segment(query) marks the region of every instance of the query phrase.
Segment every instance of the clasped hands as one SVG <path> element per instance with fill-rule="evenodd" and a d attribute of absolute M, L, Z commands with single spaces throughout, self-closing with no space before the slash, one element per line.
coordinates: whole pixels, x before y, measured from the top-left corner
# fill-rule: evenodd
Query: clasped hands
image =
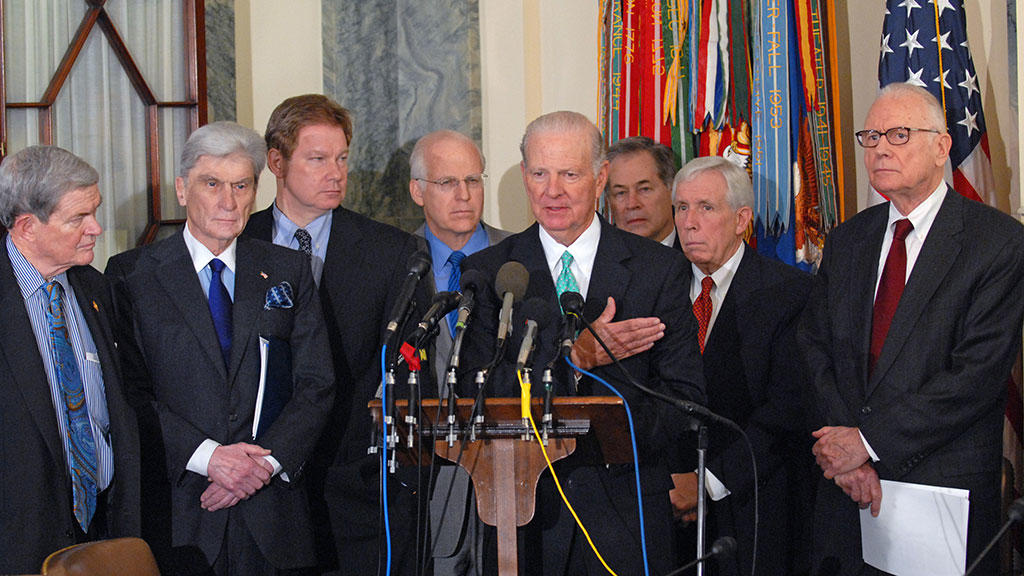
<path fill-rule="evenodd" d="M 273 466 L 263 457 L 271 455 L 271 451 L 254 444 L 238 443 L 234 444 L 218 446 L 214 451 L 209 461 L 207 471 L 210 484 L 201 496 L 200 503 L 203 510 L 214 511 L 233 506 L 241 500 L 246 499 L 268 484 L 273 474 Z"/>
<path fill-rule="evenodd" d="M 872 516 L 877 517 L 880 510 L 882 494 L 879 478 L 861 438 L 859 428 L 825 426 L 811 433 L 817 440 L 812 449 L 817 463 L 827 479 L 831 479 L 863 509 L 870 507 Z"/>

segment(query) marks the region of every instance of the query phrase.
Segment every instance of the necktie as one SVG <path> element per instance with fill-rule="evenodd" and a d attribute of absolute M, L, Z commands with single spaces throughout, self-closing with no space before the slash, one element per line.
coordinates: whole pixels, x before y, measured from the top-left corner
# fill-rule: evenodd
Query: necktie
<path fill-rule="evenodd" d="M 560 257 L 561 266 L 561 270 L 556 282 L 556 291 L 559 298 L 566 291 L 579 292 L 579 287 L 575 278 L 571 270 L 571 265 L 575 259 L 567 249 Z"/>
<path fill-rule="evenodd" d="M 298 243 L 299 247 L 299 250 L 305 254 L 310 261 L 312 258 L 312 238 L 308 231 L 302 228 L 298 228 L 294 233 L 294 237 Z"/>
<path fill-rule="evenodd" d="M 225 263 L 215 258 L 208 263 L 212 273 L 208 296 L 209 307 L 225 364 L 225 368 L 229 366 L 232 332 L 232 302 L 229 294 L 221 278 L 221 273 L 225 268 Z"/>
<path fill-rule="evenodd" d="M 87 408 L 83 384 L 68 334 L 64 307 L 62 302 L 63 288 L 57 281 L 51 281 L 44 286 L 49 300 L 46 313 L 57 379 L 64 399 L 69 451 L 67 458 L 72 482 L 73 500 L 73 511 L 76 519 L 84 532 L 88 532 L 88 528 L 96 508 L 96 487 L 97 464 L 96 450 Z"/>
<path fill-rule="evenodd" d="M 451 292 L 459 291 L 460 287 L 461 271 L 460 266 L 461 262 L 467 255 L 461 251 L 457 250 L 451 253 L 447 261 L 452 266 L 447 289 Z M 456 322 L 457 322 L 458 313 L 457 309 L 451 312 L 447 315 L 447 319 L 451 333 L 454 336 Z"/>
<path fill-rule="evenodd" d="M 882 273 L 873 309 L 869 361 L 869 370 L 873 371 L 883 346 L 905 285 L 907 260 L 905 239 L 913 229 L 912 223 L 906 219 L 896 220 L 892 243 Z"/>
<path fill-rule="evenodd" d="M 705 343 L 712 313 L 712 303 L 710 295 L 714 282 L 711 276 L 706 276 L 701 280 L 702 291 L 693 303 L 693 312 L 698 322 L 698 341 L 702 355 L 705 348 Z"/>

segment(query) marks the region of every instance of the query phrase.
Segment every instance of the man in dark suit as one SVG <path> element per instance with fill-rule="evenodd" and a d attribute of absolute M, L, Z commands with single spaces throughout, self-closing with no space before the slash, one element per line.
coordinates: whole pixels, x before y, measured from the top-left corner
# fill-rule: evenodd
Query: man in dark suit
<path fill-rule="evenodd" d="M 703 384 L 693 316 L 683 304 L 688 301 L 683 276 L 686 262 L 681 253 L 608 225 L 594 211 L 608 174 L 601 133 L 589 120 L 575 112 L 555 112 L 538 118 L 529 125 L 522 141 L 522 172 L 530 206 L 538 224 L 466 259 L 463 270 L 480 269 L 485 277 L 494 279 L 499 268 L 508 261 L 520 261 L 530 274 L 525 297 L 542 299 L 551 308 L 553 332 L 557 332 L 558 289 L 578 291 L 585 297 L 584 315 L 593 320 L 610 307 L 617 318 L 653 317 L 659 319 L 663 336 L 647 349 L 622 360 L 623 366 L 641 383 L 681 399 L 703 401 Z M 605 561 L 618 573 L 642 573 L 640 530 L 632 466 L 598 466 L 585 455 L 577 453 L 556 464 L 564 490 Z M 648 553 L 652 570 L 661 574 L 672 568 L 671 539 L 670 475 L 660 456 L 682 436 L 681 414 L 629 386 L 617 370 L 607 365 L 594 371 L 617 388 L 629 403 L 636 423 Z M 529 574 L 596 574 L 604 571 L 545 474 L 538 491 L 537 515 L 521 532 L 520 565 Z M 471 373 L 489 362 L 493 354 L 499 301 L 490 289 L 482 289 L 466 341 L 465 363 Z M 579 379 L 559 361 L 555 387 L 559 395 L 610 395 L 602 385 L 586 376 Z M 515 351 L 510 349 L 491 380 L 490 396 L 519 396 L 519 388 L 514 373 Z M 557 359 L 557 344 L 548 331 L 542 331 L 534 357 L 536 367 Z M 624 325 L 620 319 L 610 330 Z"/>
<path fill-rule="evenodd" d="M 416 251 L 416 241 L 411 235 L 363 216 L 340 206 L 345 196 L 348 171 L 348 152 L 353 133 L 350 113 L 326 96 L 310 94 L 286 99 L 273 112 L 267 126 L 268 166 L 278 182 L 274 205 L 252 215 L 244 234 L 305 251 L 310 257 L 326 323 L 335 374 L 336 401 L 327 427 L 319 440 L 310 475 L 310 499 L 314 514 L 321 568 L 356 575 L 375 573 L 383 559 L 383 542 L 381 537 L 379 459 L 367 455 L 373 429 L 367 403 L 376 396 L 381 380 L 380 353 L 385 325 L 404 277 L 409 256 Z M 415 512 L 418 498 L 415 483 L 388 482 L 395 570 L 416 571 L 416 531 Z"/>
<path fill-rule="evenodd" d="M 757 464 L 759 507 L 757 574 L 788 576 L 807 572 L 796 559 L 802 536 L 808 491 L 814 479 L 803 409 L 804 371 L 796 350 L 795 329 L 811 287 L 811 276 L 779 262 L 767 259 L 745 245 L 743 238 L 752 218 L 753 190 L 746 171 L 721 156 L 692 159 L 674 178 L 675 222 L 684 253 L 691 264 L 685 275 L 698 326 L 709 409 L 742 426 L 751 442 Z M 732 535 L 738 542 L 736 553 L 709 565 L 708 574 L 751 575 L 754 528 L 753 477 L 749 454 L 741 438 L 729 429 L 711 427 L 706 488 L 709 494 L 708 541 Z M 695 517 L 697 478 L 694 472 L 672 474 L 675 486 L 671 496 L 678 513 Z M 692 548 L 685 547 L 684 558 L 692 558 Z"/>
<path fill-rule="evenodd" d="M 985 205 L 961 197 L 942 181 L 951 143 L 941 105 L 926 90 L 906 83 L 885 86 L 868 113 L 863 131 L 857 133 L 872 187 L 891 200 L 854 216 L 830 234 L 800 337 L 812 375 L 823 427 L 815 432 L 814 454 L 824 474 L 816 502 L 814 559 L 822 574 L 856 574 L 873 570 L 863 564 L 857 504 L 875 516 L 887 514 L 879 479 L 969 489 L 970 497 L 966 564 L 974 560 L 999 527 L 1001 435 L 1006 398 L 1005 381 L 1020 345 L 1024 297 L 1024 228 L 1013 219 Z M 999 559 L 991 554 L 978 574 L 996 574 Z"/>
<path fill-rule="evenodd" d="M 185 143 L 175 187 L 179 203 L 187 209 L 187 220 L 183 232 L 111 260 L 107 272 L 120 280 L 133 334 L 119 342 L 126 373 L 139 399 L 144 430 L 160 434 L 150 445 L 158 446 L 169 488 L 169 500 L 155 503 L 170 508 L 170 550 L 160 558 L 164 574 L 278 574 L 310 571 L 315 564 L 312 528 L 303 483 L 303 471 L 328 415 L 334 393 L 332 369 L 321 360 L 329 354 L 327 336 L 307 259 L 300 253 L 250 238 L 239 238 L 254 202 L 257 176 L 263 167 L 266 149 L 258 133 L 233 123 L 220 121 L 197 129 Z"/>
<path fill-rule="evenodd" d="M 613 223 L 617 227 L 679 249 L 680 245 L 673 222 L 671 183 L 676 172 L 675 155 L 671 148 L 643 136 L 623 138 L 609 147 L 607 157 L 609 163 L 606 196 Z"/>
<path fill-rule="evenodd" d="M 464 135 L 450 130 L 438 130 L 418 139 L 410 155 L 410 195 L 414 202 L 423 208 L 425 223 L 414 233 L 420 241 L 420 248 L 431 255 L 433 273 L 424 279 L 432 295 L 444 290 L 459 290 L 462 259 L 507 237 L 510 233 L 489 226 L 481 220 L 484 202 L 485 160 L 476 143 Z M 461 467 L 445 466 L 438 473 L 430 505 L 432 537 L 431 549 L 436 574 L 482 574 L 482 552 L 483 528 L 477 515 L 470 477 Z M 452 350 L 456 311 L 440 324 L 428 359 L 440 397 L 447 397 L 445 372 Z"/>
<path fill-rule="evenodd" d="M 9 232 L 0 236 L 0 380 L 0 544 L 0 573 L 36 573 L 49 553 L 77 543 L 106 537 L 139 536 L 139 443 L 135 417 L 123 393 L 111 325 L 109 287 L 101 274 L 90 266 L 96 239 L 103 231 L 95 216 L 101 201 L 97 172 L 79 157 L 58 147 L 32 146 L 6 158 L 0 168 L 0 220 Z"/>

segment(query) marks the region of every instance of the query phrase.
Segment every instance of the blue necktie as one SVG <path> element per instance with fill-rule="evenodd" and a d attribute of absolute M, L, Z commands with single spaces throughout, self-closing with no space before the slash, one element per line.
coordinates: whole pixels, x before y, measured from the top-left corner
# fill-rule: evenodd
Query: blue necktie
<path fill-rule="evenodd" d="M 229 367 L 230 353 L 232 337 L 232 302 L 229 294 L 221 278 L 221 273 L 225 268 L 225 263 L 215 258 L 208 263 L 211 270 L 211 280 L 208 295 L 209 306 L 226 368 Z"/>
<path fill-rule="evenodd" d="M 63 288 L 57 281 L 50 281 L 44 287 L 49 300 L 46 312 L 56 374 L 64 401 L 69 451 L 67 458 L 72 482 L 74 515 L 83 531 L 87 532 L 96 508 L 97 484 L 97 464 L 96 449 L 87 408 L 83 384 L 73 350 L 69 340 L 63 298 Z"/>
<path fill-rule="evenodd" d="M 452 292 L 460 290 L 461 269 L 460 266 L 461 262 L 467 255 L 461 251 L 457 250 L 451 253 L 447 261 L 452 267 L 451 272 L 449 276 L 448 291 Z M 457 321 L 458 313 L 457 309 L 450 312 L 447 316 L 447 320 L 452 334 L 454 337 L 455 327 Z"/>
<path fill-rule="evenodd" d="M 312 257 L 312 239 L 310 233 L 306 230 L 302 228 L 299 228 L 295 231 L 294 236 L 299 246 L 299 250 L 305 254 L 311 262 Z"/>

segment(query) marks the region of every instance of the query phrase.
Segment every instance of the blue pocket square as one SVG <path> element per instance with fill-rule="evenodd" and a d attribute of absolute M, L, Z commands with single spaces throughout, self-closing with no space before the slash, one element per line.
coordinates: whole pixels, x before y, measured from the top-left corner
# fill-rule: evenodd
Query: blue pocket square
<path fill-rule="evenodd" d="M 292 287 L 286 280 L 267 290 L 265 304 L 265 310 L 276 308 L 283 308 L 285 309 L 293 307 L 292 291 Z"/>

